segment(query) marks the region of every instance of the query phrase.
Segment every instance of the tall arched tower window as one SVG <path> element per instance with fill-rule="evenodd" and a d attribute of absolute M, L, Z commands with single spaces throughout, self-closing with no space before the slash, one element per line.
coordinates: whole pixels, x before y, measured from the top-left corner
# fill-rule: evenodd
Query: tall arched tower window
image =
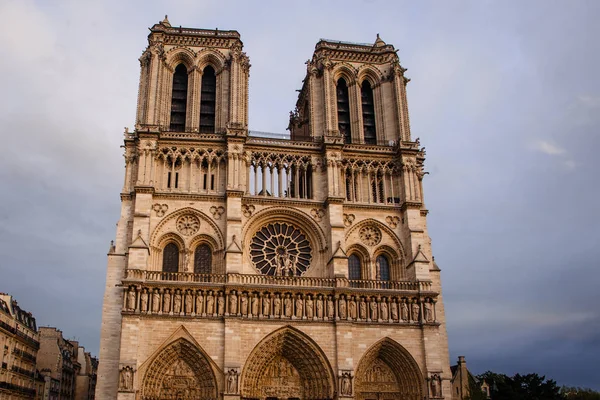
<path fill-rule="evenodd" d="M 353 280 L 357 280 L 361 279 L 361 261 L 359 257 L 355 254 L 352 254 L 348 259 L 348 279 Z"/>
<path fill-rule="evenodd" d="M 379 255 L 376 260 L 376 264 L 378 269 L 379 279 L 383 281 L 389 281 L 390 279 L 390 273 L 389 262 L 387 257 L 383 255 Z"/>
<path fill-rule="evenodd" d="M 215 131 L 216 95 L 216 76 L 215 71 L 212 66 L 206 66 L 203 72 L 202 78 L 201 89 L 200 130 L 203 133 L 214 133 Z"/>
<path fill-rule="evenodd" d="M 337 95 L 337 104 L 338 126 L 340 133 L 344 138 L 344 143 L 351 143 L 351 134 L 350 115 L 349 94 L 347 84 L 343 78 L 339 78 L 337 83 L 337 87 L 336 91 Z"/>
<path fill-rule="evenodd" d="M 194 255 L 194 273 L 199 274 L 208 274 L 212 273 L 212 251 L 209 245 L 203 244 L 196 248 Z"/>
<path fill-rule="evenodd" d="M 362 84 L 361 89 L 361 98 L 362 108 L 363 124 L 364 142 L 367 144 L 377 144 L 375 121 L 375 116 L 373 95 L 373 91 L 369 81 L 365 80 Z"/>
<path fill-rule="evenodd" d="M 179 247 L 174 243 L 170 243 L 165 246 L 163 253 L 163 265 L 162 272 L 177 273 L 179 270 Z"/>
<path fill-rule="evenodd" d="M 173 77 L 171 109 L 170 130 L 177 131 L 184 131 L 185 129 L 186 118 L 187 98 L 188 76 L 187 69 L 183 64 L 179 64 L 176 68 Z"/>

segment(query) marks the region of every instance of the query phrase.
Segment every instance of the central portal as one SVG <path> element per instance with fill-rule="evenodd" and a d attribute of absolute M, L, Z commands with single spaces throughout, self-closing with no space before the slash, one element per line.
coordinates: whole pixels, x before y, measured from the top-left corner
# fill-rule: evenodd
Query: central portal
<path fill-rule="evenodd" d="M 270 400 L 290 400 L 295 399 L 324 400 L 333 398 L 334 384 L 333 374 L 323 351 L 305 334 L 291 327 L 286 327 L 278 330 L 269 335 L 260 342 L 249 355 L 242 373 L 241 382 L 241 394 L 243 399 Z"/>
<path fill-rule="evenodd" d="M 300 375 L 292 363 L 282 356 L 276 356 L 266 368 L 265 373 L 260 381 L 259 387 L 262 392 L 262 398 L 269 399 L 299 399 L 303 398 L 302 383 Z"/>

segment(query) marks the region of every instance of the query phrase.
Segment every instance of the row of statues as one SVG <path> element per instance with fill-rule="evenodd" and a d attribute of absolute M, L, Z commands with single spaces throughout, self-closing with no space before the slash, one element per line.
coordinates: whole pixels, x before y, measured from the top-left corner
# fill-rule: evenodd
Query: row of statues
<path fill-rule="evenodd" d="M 141 288 L 130 287 L 127 291 L 125 297 L 124 311 L 146 313 L 203 316 L 230 316 L 319 320 L 350 320 L 363 321 L 431 323 L 435 322 L 435 301 L 431 298 L 422 299 L 392 296 L 388 297 L 356 295 L 306 294 L 278 293 L 240 292 L 233 290 L 228 293 L 221 290 L 209 290 Z"/>

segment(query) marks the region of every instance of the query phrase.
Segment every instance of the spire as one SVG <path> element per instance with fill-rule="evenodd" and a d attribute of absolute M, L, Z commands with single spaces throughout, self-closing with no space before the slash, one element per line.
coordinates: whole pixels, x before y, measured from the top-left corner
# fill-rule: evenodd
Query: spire
<path fill-rule="evenodd" d="M 379 33 L 377 33 L 377 37 L 375 43 L 374 42 L 374 47 L 382 47 L 386 45 L 386 43 L 380 38 Z"/>
<path fill-rule="evenodd" d="M 171 25 L 168 19 L 168 17 L 166 14 L 165 17 L 161 23 L 163 25 L 169 27 L 171 27 Z"/>

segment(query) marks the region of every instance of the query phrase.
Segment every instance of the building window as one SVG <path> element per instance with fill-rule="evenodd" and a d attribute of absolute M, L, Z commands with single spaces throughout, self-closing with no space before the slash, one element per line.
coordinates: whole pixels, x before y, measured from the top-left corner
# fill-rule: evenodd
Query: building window
<path fill-rule="evenodd" d="M 350 109 L 348 89 L 346 81 L 342 78 L 340 78 L 337 83 L 337 90 L 336 88 L 337 97 L 338 128 L 341 134 L 344 138 L 344 143 L 351 143 Z"/>
<path fill-rule="evenodd" d="M 171 111 L 170 130 L 175 131 L 184 131 L 185 129 L 187 98 L 188 76 L 186 67 L 182 64 L 179 64 L 176 68 L 173 77 L 172 99 L 171 104 Z"/>
<path fill-rule="evenodd" d="M 212 273 L 212 251 L 209 245 L 203 244 L 196 248 L 194 256 L 194 273 L 199 274 L 208 274 Z"/>
<path fill-rule="evenodd" d="M 173 273 L 177 273 L 179 270 L 179 250 L 178 246 L 174 243 L 170 243 L 165 246 L 163 253 L 163 269 L 162 267 L 163 272 Z"/>
<path fill-rule="evenodd" d="M 352 254 L 348 259 L 348 278 L 351 280 L 357 280 L 361 279 L 361 261 L 359 257 L 355 254 Z"/>
<path fill-rule="evenodd" d="M 361 96 L 362 108 L 363 124 L 364 142 L 367 144 L 377 144 L 375 124 L 375 116 L 373 96 L 373 91 L 369 81 L 365 80 L 361 87 Z"/>
<path fill-rule="evenodd" d="M 200 131 L 202 133 L 215 133 L 216 94 L 216 76 L 215 71 L 212 66 L 207 66 L 204 70 L 202 76 L 201 88 Z"/>
<path fill-rule="evenodd" d="M 376 260 L 377 272 L 380 280 L 385 281 L 389 281 L 390 279 L 390 271 L 388 258 L 385 256 L 381 255 L 379 256 L 378 256 Z"/>

